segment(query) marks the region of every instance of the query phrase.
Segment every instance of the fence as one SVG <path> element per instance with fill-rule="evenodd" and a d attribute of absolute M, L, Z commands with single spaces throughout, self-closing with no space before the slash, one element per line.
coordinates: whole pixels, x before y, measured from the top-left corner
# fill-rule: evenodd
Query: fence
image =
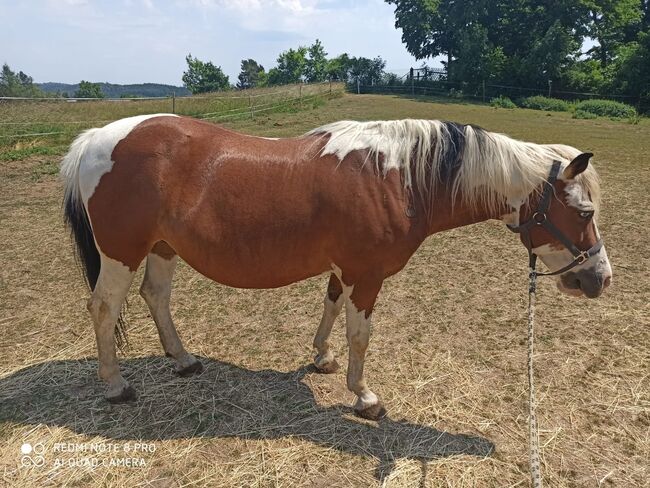
<path fill-rule="evenodd" d="M 254 118 L 259 115 L 277 111 L 297 110 L 313 105 L 322 99 L 340 95 L 344 89 L 343 83 L 326 83 L 288 85 L 271 88 L 182 97 L 169 96 L 163 97 L 104 99 L 87 99 L 0 97 L 0 145 L 6 146 L 40 138 L 59 139 L 63 143 L 84 129 L 104 125 L 112 121 L 129 116 L 157 113 L 174 113 L 217 122 L 241 118 Z"/>
<path fill-rule="evenodd" d="M 632 96 L 568 91 L 554 89 L 550 82 L 547 88 L 520 87 L 482 82 L 468 82 L 448 81 L 440 74 L 440 70 L 428 70 L 428 74 L 419 69 L 400 77 L 392 77 L 392 84 L 375 84 L 371 85 L 355 83 L 349 86 L 349 90 L 360 94 L 367 93 L 380 93 L 444 97 L 448 98 L 473 100 L 487 103 L 493 98 L 500 96 L 505 96 L 514 100 L 535 95 L 540 95 L 567 100 L 606 99 L 615 100 L 634 106 L 639 113 L 650 114 L 650 97 L 636 97 Z"/>

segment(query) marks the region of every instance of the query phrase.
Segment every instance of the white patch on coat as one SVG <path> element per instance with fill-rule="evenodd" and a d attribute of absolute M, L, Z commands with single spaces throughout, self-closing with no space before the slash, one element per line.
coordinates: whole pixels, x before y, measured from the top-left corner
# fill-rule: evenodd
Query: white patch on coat
<path fill-rule="evenodd" d="M 506 224 L 512 227 L 518 227 L 520 223 L 520 217 L 521 207 L 524 202 L 522 199 L 509 199 L 506 204 L 512 211 L 506 214 L 500 215 L 500 220 Z"/>
<path fill-rule="evenodd" d="M 140 290 L 140 294 L 145 300 L 158 329 L 160 338 L 165 352 L 173 357 L 177 364 L 179 370 L 189 367 L 197 362 L 196 358 L 186 351 L 178 335 L 170 313 L 170 300 L 173 276 L 176 266 L 178 257 L 174 256 L 170 259 L 166 259 L 154 253 L 150 253 L 147 258 L 145 275 Z"/>
<path fill-rule="evenodd" d="M 66 183 L 66 194 L 71 196 L 75 202 L 80 197 L 86 207 L 102 176 L 111 171 L 114 162 L 111 158 L 115 146 L 131 132 L 138 125 L 149 118 L 166 116 L 173 117 L 178 117 L 172 114 L 150 114 L 126 118 L 111 123 L 101 128 L 90 129 L 84 132 L 75 139 L 68 154 L 64 157 L 61 167 L 61 174 Z"/>
<path fill-rule="evenodd" d="M 532 249 L 533 253 L 537 255 L 551 272 L 558 270 L 572 262 L 574 258 L 570 251 L 563 247 L 559 249 L 549 244 L 545 244 Z M 586 266 L 589 261 L 582 266 Z"/>
<path fill-rule="evenodd" d="M 354 351 L 354 347 L 355 343 L 359 342 L 363 344 L 363 349 L 367 348 L 370 332 L 370 317 L 366 317 L 365 311 L 357 309 L 352 300 L 346 299 L 346 333 L 350 349 L 349 353 L 350 359 L 347 382 L 351 391 L 357 395 L 357 399 L 354 406 L 355 409 L 360 411 L 377 404 L 379 400 L 375 393 L 368 388 L 363 377 L 364 376 L 358 372 L 362 371 L 365 360 L 365 354 L 358 358 Z M 353 361 L 360 361 L 360 364 L 353 364 Z"/>
<path fill-rule="evenodd" d="M 558 270 L 572 262 L 575 258 L 570 251 L 563 247 L 558 249 L 547 244 L 532 249 L 534 253 L 539 256 L 542 261 L 551 272 Z M 612 270 L 604 244 L 598 252 L 592 256 L 584 263 L 573 268 L 572 271 L 578 271 L 582 269 L 593 269 L 594 272 L 605 278 L 612 276 Z"/>
<path fill-rule="evenodd" d="M 316 349 L 318 353 L 314 361 L 316 366 L 321 369 L 334 362 L 334 355 L 328 341 L 334 323 L 341 311 L 344 303 L 345 297 L 343 293 L 333 302 L 326 292 L 324 300 L 324 308 L 322 317 L 314 339 L 313 345 Z"/>
<path fill-rule="evenodd" d="M 100 377 L 108 384 L 107 397 L 115 397 L 122 393 L 129 385 L 120 373 L 119 367 L 114 345 L 114 333 L 118 316 L 131 284 L 135 273 L 122 263 L 105 255 L 100 249 L 101 268 L 98 280 L 94 290 L 88 302 L 88 309 L 93 319 L 97 341 L 99 368 L 98 372 Z"/>

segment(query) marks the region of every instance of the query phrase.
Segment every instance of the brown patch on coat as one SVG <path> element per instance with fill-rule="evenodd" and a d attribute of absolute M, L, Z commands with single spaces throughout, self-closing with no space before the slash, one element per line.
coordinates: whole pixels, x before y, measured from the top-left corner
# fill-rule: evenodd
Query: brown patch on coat
<path fill-rule="evenodd" d="M 339 279 L 334 274 L 330 274 L 327 290 L 328 299 L 333 303 L 337 301 L 343 291 L 341 283 Z"/>
<path fill-rule="evenodd" d="M 164 241 L 158 241 L 153 247 L 150 252 L 159 256 L 166 260 L 171 260 L 176 254 L 173 248 Z"/>

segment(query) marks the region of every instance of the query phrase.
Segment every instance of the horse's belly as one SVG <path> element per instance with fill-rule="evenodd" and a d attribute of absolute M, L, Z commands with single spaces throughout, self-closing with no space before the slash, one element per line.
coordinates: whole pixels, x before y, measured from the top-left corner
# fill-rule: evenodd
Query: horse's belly
<path fill-rule="evenodd" d="M 225 285 L 241 288 L 274 288 L 287 285 L 331 270 L 332 264 L 323 242 L 306 229 L 293 235 L 277 236 L 272 237 L 241 231 L 238 236 L 230 235 L 206 238 L 190 231 L 188 235 L 194 234 L 194 238 L 167 239 L 179 255 L 183 259 L 193 268 L 210 279 Z M 314 236 L 311 240 L 305 236 Z"/>
<path fill-rule="evenodd" d="M 240 288 L 253 288 L 257 289 L 282 287 L 321 274 L 331 269 L 331 265 L 327 265 L 322 262 L 314 262 L 308 263 L 289 258 L 281 262 L 275 256 L 268 259 L 256 259 L 242 260 L 233 255 L 227 254 L 208 258 L 196 256 L 187 257 L 180 255 L 194 269 L 212 280 L 224 285 Z"/>

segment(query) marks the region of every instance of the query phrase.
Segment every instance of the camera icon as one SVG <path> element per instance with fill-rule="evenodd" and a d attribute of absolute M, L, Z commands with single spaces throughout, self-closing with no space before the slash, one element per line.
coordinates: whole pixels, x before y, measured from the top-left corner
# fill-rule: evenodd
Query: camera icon
<path fill-rule="evenodd" d="M 20 451 L 22 455 L 20 460 L 21 466 L 26 467 L 40 467 L 44 466 L 45 462 L 44 454 L 45 448 L 42 443 L 31 444 L 29 443 L 25 443 L 21 445 Z"/>

